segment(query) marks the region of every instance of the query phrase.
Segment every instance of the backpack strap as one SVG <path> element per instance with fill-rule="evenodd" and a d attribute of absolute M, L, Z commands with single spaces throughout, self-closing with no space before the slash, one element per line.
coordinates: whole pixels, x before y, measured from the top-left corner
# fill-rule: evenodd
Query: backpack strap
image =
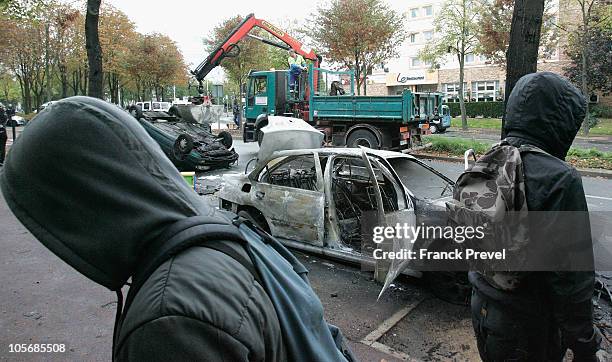
<path fill-rule="evenodd" d="M 533 145 L 528 144 L 524 144 L 519 147 L 519 151 L 521 154 L 524 153 L 528 152 L 539 153 L 543 154 L 550 155 L 549 153 Z"/>
<path fill-rule="evenodd" d="M 254 278 L 260 285 L 264 286 L 262 278 L 256 270 L 252 261 L 246 258 L 228 245 L 219 241 L 231 241 L 239 243 L 248 253 L 247 242 L 237 227 L 228 220 L 218 217 L 193 216 L 182 220 L 172 225 L 149 245 L 141 258 L 141 265 L 132 277 L 132 281 L 125 304 L 119 314 L 121 316 L 115 327 L 117 333 L 130 306 L 138 292 L 154 271 L 167 260 L 187 249 L 194 246 L 203 246 L 224 253 L 242 265 Z M 116 351 L 113 350 L 113 356 Z"/>

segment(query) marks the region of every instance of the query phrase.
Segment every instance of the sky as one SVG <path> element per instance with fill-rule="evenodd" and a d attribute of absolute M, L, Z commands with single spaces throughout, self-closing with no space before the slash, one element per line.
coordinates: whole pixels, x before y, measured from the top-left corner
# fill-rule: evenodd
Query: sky
<path fill-rule="evenodd" d="M 228 18 L 239 14 L 243 16 L 253 13 L 258 18 L 267 20 L 280 27 L 284 22 L 296 20 L 301 24 L 317 7 L 317 1 L 306 0 L 302 1 L 256 0 L 216 0 L 212 1 L 184 0 L 148 0 L 103 0 L 127 14 L 134 23 L 139 33 L 148 33 L 157 32 L 167 35 L 176 42 L 190 68 L 193 69 L 203 61 L 208 55 L 203 44 L 203 38 L 208 36 L 214 27 Z M 215 81 L 220 81 L 224 75 L 219 67 L 206 78 Z"/>

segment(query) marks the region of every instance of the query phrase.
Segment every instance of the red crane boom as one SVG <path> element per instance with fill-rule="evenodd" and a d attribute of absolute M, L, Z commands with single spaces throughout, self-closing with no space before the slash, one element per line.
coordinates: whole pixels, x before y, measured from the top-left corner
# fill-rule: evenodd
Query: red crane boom
<path fill-rule="evenodd" d="M 249 14 L 228 36 L 223 43 L 216 48 L 192 73 L 201 85 L 202 81 L 211 70 L 218 66 L 225 57 L 234 57 L 238 55 L 240 51 L 239 42 L 245 37 L 250 37 L 279 48 L 287 50 L 291 49 L 304 58 L 313 61 L 315 68 L 319 67 L 323 58 L 318 55 L 311 49 L 306 47 L 300 42 L 282 30 L 265 20 L 255 18 L 254 14 Z M 249 34 L 249 33 L 255 26 L 268 32 L 284 43 L 279 43 Z"/>

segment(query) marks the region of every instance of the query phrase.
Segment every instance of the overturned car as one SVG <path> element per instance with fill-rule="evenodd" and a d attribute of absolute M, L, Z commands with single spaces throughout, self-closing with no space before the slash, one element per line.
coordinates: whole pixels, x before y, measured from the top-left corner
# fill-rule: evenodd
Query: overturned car
<path fill-rule="evenodd" d="M 446 224 L 445 220 L 429 220 L 443 214 L 435 212 L 445 210 L 445 201 L 451 197 L 454 183 L 449 179 L 423 162 L 410 155 L 389 151 L 349 148 L 323 148 L 313 149 L 277 151 L 260 160 L 251 173 L 226 176 L 226 183 L 219 195 L 221 208 L 232 211 L 257 224 L 287 245 L 294 248 L 317 253 L 354 263 L 373 263 L 372 252 L 377 246 L 371 241 L 372 229 L 375 225 L 382 226 L 408 222 L 412 224 L 424 222 Z"/>
<path fill-rule="evenodd" d="M 164 152 L 177 168 L 182 171 L 203 171 L 215 168 L 222 168 L 231 166 L 237 161 L 239 156 L 232 147 L 232 136 L 224 130 L 217 135 L 212 134 L 210 124 L 201 124 L 181 117 L 171 108 L 169 112 L 159 111 L 143 111 L 136 105 L 132 105 L 127 110 L 140 122 L 147 132 L 160 146 Z"/>

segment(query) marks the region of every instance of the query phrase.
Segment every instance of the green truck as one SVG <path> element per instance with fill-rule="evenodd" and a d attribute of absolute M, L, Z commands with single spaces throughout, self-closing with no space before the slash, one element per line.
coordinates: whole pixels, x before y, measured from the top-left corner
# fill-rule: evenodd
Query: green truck
<path fill-rule="evenodd" d="M 450 117 L 447 106 L 443 105 L 443 95 L 439 93 L 416 93 L 405 90 L 402 94 L 393 96 L 355 96 L 355 78 L 352 71 L 333 71 L 315 67 L 311 64 L 306 72 L 299 76 L 297 89 L 290 89 L 288 70 L 251 71 L 248 76 L 246 93 L 245 120 L 243 138 L 245 142 L 261 141 L 262 135 L 261 128 L 267 125 L 269 116 L 285 116 L 303 119 L 325 133 L 326 144 L 333 146 L 343 146 L 354 147 L 363 146 L 376 149 L 403 150 L 419 144 L 422 135 L 430 133 L 430 128 L 436 132 L 442 132 L 450 126 Z"/>

